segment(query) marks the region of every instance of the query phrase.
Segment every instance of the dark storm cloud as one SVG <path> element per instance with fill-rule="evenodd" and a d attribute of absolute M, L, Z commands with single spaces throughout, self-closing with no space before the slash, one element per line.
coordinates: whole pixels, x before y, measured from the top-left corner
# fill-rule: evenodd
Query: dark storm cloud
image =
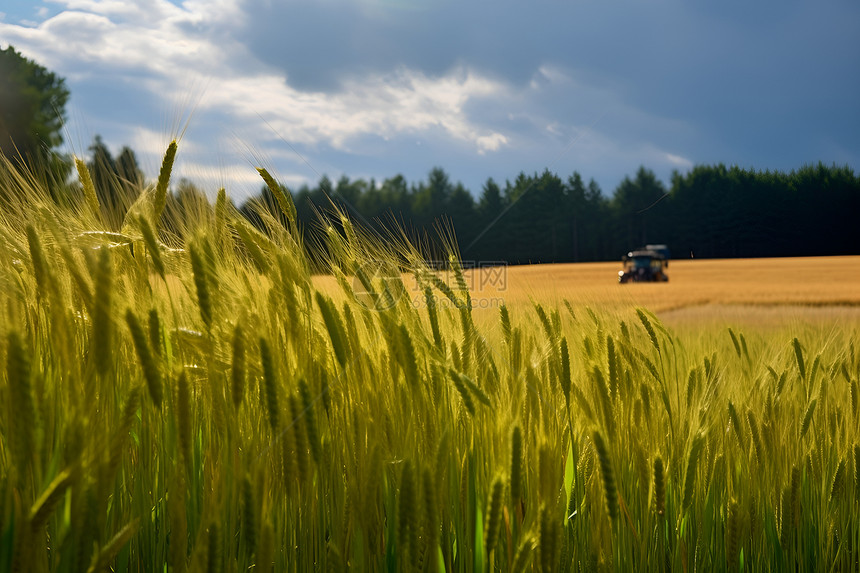
<path fill-rule="evenodd" d="M 429 74 L 442 74 L 459 64 L 519 86 L 528 85 L 541 65 L 553 65 L 576 74 L 589 88 L 610 90 L 615 101 L 659 118 L 689 123 L 708 136 L 696 142 L 684 141 L 701 161 L 709 161 L 709 153 L 732 158 L 766 147 L 790 150 L 796 146 L 786 139 L 794 129 L 857 150 L 857 137 L 844 132 L 845 124 L 857 126 L 860 89 L 860 42 L 853 31 L 860 20 L 860 6 L 851 2 L 830 2 L 814 5 L 805 2 L 723 3 L 713 6 L 674 2 L 627 2 L 610 6 L 599 2 L 518 2 L 352 3 L 324 1 L 265 2 L 254 0 L 247 11 L 252 15 L 244 32 L 250 50 L 261 60 L 284 71 L 291 85 L 306 90 L 336 90 L 343 78 L 374 72 L 383 73 L 402 65 Z M 581 92 L 574 91 L 546 100 L 542 115 L 562 121 L 573 117 L 583 104 Z M 647 126 L 634 122 L 615 126 L 612 135 L 642 136 Z M 584 116 L 598 112 L 589 108 Z"/>

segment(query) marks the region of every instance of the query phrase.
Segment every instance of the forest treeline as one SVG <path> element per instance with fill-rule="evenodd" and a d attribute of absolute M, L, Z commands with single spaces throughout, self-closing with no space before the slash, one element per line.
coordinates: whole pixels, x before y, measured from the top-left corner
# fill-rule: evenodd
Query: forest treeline
<path fill-rule="evenodd" d="M 625 177 L 609 197 L 594 180 L 585 181 L 578 171 L 564 179 L 552 172 L 524 174 L 501 185 L 489 178 L 477 195 L 451 179 L 442 167 L 433 168 L 425 180 L 410 183 L 401 175 L 378 181 L 343 177 L 335 182 L 324 176 L 316 184 L 291 191 L 308 245 L 325 245 L 324 226 L 340 226 L 339 220 L 320 221 L 333 212 L 332 203 L 350 215 L 355 224 L 383 237 L 406 235 L 416 244 L 439 244 L 440 234 L 453 234 L 466 264 L 507 263 L 512 264 L 619 260 L 628 251 L 649 243 L 667 243 L 674 258 L 717 258 L 846 255 L 860 255 L 860 178 L 851 168 L 818 164 L 787 172 L 761 171 L 721 165 L 697 166 L 687 173 L 675 173 L 668 187 L 644 166 L 632 177 Z M 147 184 L 133 150 L 124 146 L 116 158 L 98 135 L 89 149 L 88 165 L 107 224 L 119 230 L 125 213 Z M 164 213 L 166 228 L 181 233 L 188 211 L 212 210 L 207 192 L 185 178 L 172 187 Z M 270 191 L 261 180 L 261 190 L 235 207 L 264 232 L 265 227 L 256 212 L 261 206 L 276 216 L 281 213 Z M 62 201 L 82 194 L 77 180 L 60 181 L 55 176 L 47 186 L 55 200 Z M 0 198 L 9 198 L 8 189 L 1 189 Z"/>
<path fill-rule="evenodd" d="M 405 231 L 412 237 L 434 236 L 440 220 L 455 232 L 463 260 L 477 262 L 499 261 L 511 264 L 618 260 L 625 252 L 647 243 L 666 243 L 676 258 L 714 258 L 837 255 L 860 254 L 860 177 L 848 167 L 809 165 L 790 172 L 760 171 L 720 165 L 694 167 L 688 174 L 674 173 L 669 188 L 644 166 L 632 177 L 626 177 L 608 197 L 593 179 L 586 183 L 577 171 L 564 180 L 552 171 L 530 175 L 524 173 L 501 186 L 490 178 L 476 196 L 459 183 L 453 183 L 442 168 L 433 168 L 425 181 L 409 184 L 401 174 L 381 182 L 343 177 L 334 183 L 324 176 L 314 188 L 304 186 L 293 193 L 299 216 L 309 233 L 319 232 L 318 213 L 331 208 L 329 198 L 361 223 L 381 234 Z M 239 209 L 253 220 L 253 203 L 262 202 L 276 211 L 270 192 L 264 188 L 258 196 L 244 203 Z"/>

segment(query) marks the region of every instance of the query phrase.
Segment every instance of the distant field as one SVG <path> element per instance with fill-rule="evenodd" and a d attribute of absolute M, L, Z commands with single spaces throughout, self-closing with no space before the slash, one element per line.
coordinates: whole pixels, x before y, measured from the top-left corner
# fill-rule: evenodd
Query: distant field
<path fill-rule="evenodd" d="M 514 311 L 522 307 L 527 313 L 533 300 L 552 306 L 561 306 L 565 299 L 575 306 L 588 306 L 600 311 L 627 312 L 636 307 L 646 307 L 671 326 L 700 327 L 715 323 L 726 323 L 761 328 L 777 328 L 802 322 L 822 324 L 838 320 L 860 325 L 860 256 L 748 259 L 678 260 L 669 262 L 669 283 L 632 283 L 621 285 L 616 281 L 621 262 L 542 264 L 486 268 L 466 272 L 466 280 L 469 286 L 477 320 L 488 321 L 496 320 L 499 307 L 504 304 Z M 332 277 L 317 276 L 316 285 L 336 297 L 342 292 Z M 408 276 L 404 276 L 414 306 L 423 307 L 423 293 Z M 454 279 L 443 272 L 441 276 L 446 280 Z"/>
<path fill-rule="evenodd" d="M 860 256 L 844 257 L 696 260 L 678 260 L 670 262 L 668 283 L 617 284 L 617 275 L 621 262 L 538 265 L 508 267 L 503 275 L 492 275 L 490 270 L 473 271 L 471 278 L 474 299 L 478 308 L 492 308 L 501 299 L 510 306 L 528 303 L 530 298 L 550 303 L 568 299 L 571 303 L 618 309 L 634 306 L 646 306 L 670 323 L 733 316 L 745 320 L 782 320 L 797 316 L 817 318 L 849 317 L 860 320 Z"/>

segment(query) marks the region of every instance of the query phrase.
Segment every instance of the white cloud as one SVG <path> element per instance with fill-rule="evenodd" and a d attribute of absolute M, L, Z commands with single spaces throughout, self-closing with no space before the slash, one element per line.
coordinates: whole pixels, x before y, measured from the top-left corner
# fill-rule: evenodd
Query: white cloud
<path fill-rule="evenodd" d="M 502 90 L 502 86 L 464 69 L 458 69 L 440 78 L 430 78 L 414 70 L 401 69 L 393 73 L 346 79 L 340 90 L 331 93 L 317 92 L 311 93 L 294 90 L 276 73 L 225 79 L 205 99 L 202 105 L 221 109 L 232 115 L 259 124 L 258 114 L 264 117 L 279 135 L 290 141 L 314 145 L 324 143 L 349 152 L 349 141 L 371 134 L 387 139 L 400 134 L 441 129 L 454 139 L 473 143 L 479 151 L 495 150 L 506 141 L 505 136 L 471 123 L 463 108 L 470 100 L 490 97 Z"/>
<path fill-rule="evenodd" d="M 665 158 L 670 164 L 680 168 L 687 169 L 691 169 L 693 166 L 693 162 L 686 158 L 675 154 L 669 153 L 665 153 Z"/>
<path fill-rule="evenodd" d="M 479 137 L 477 141 L 478 145 L 478 153 L 482 155 L 488 151 L 496 151 L 503 145 L 507 144 L 508 140 L 504 135 L 498 133 L 494 133 L 490 135 Z"/>
<path fill-rule="evenodd" d="M 686 123 L 649 113 L 625 97 L 629 92 L 603 76 L 561 63 L 544 62 L 518 84 L 490 75 L 466 61 L 435 75 L 406 65 L 339 78 L 332 89 L 314 91 L 291 84 L 290 72 L 259 60 L 237 39 L 236 30 L 248 24 L 253 30 L 253 14 L 243 12 L 246 0 L 187 0 L 176 4 L 163 0 L 52 0 L 61 11 L 31 28 L 0 22 L 0 38 L 69 80 L 72 97 L 70 114 L 94 132 L 112 136 L 111 146 L 129 145 L 136 150 L 149 177 L 156 175 L 166 145 L 184 126 L 183 114 L 194 113 L 183 141 L 176 175 L 257 188 L 252 162 L 264 159 L 278 167 L 285 181 L 302 182 L 314 175 L 294 149 L 286 150 L 279 137 L 297 147 L 320 172 L 337 172 L 344 156 L 375 159 L 374 172 L 386 169 L 381 156 L 400 153 L 406 159 L 405 141 L 414 164 L 472 163 L 480 180 L 508 169 L 539 170 L 546 167 L 560 171 L 599 169 L 616 177 L 641 164 L 687 169 L 693 162 L 674 151 L 683 144 L 664 144 L 689 134 Z M 156 117 L 165 110 L 173 111 L 173 118 Z M 404 168 L 399 164 L 390 167 L 390 176 Z"/>
<path fill-rule="evenodd" d="M 247 130 L 255 126 L 265 140 L 273 136 L 260 117 L 264 117 L 279 135 L 292 142 L 313 145 L 326 144 L 349 152 L 349 142 L 369 134 L 387 138 L 401 134 L 440 129 L 454 139 L 471 144 L 479 154 L 496 150 L 508 140 L 504 135 L 471 122 L 463 109 L 467 103 L 501 93 L 505 87 L 462 66 L 440 77 L 430 77 L 418 71 L 402 68 L 390 73 L 348 78 L 334 92 L 310 92 L 294 89 L 282 72 L 235 56 L 251 57 L 228 38 L 210 34 L 211 25 L 240 16 L 237 2 L 225 0 L 216 3 L 186 2 L 180 7 L 163 0 L 62 0 L 65 10 L 31 31 L 12 26 L 0 26 L 0 33 L 21 41 L 30 55 L 79 82 L 106 83 L 122 78 L 133 78 L 135 85 L 150 92 L 150 97 L 175 104 L 189 101 L 187 90 L 191 84 L 210 86 L 199 102 L 199 109 L 226 114 L 229 123 L 241 125 Z"/>

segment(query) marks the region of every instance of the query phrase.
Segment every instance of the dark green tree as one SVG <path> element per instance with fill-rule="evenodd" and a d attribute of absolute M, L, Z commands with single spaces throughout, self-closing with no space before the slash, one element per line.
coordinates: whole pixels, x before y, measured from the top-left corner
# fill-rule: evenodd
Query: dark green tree
<path fill-rule="evenodd" d="M 484 184 L 481 196 L 475 209 L 476 213 L 472 232 L 474 236 L 469 243 L 462 246 L 468 247 L 469 255 L 477 260 L 486 262 L 507 260 L 499 256 L 504 252 L 507 236 L 503 213 L 506 207 L 506 203 L 499 185 L 490 177 Z"/>
<path fill-rule="evenodd" d="M 125 145 L 116 160 L 115 166 L 119 181 L 126 193 L 137 195 L 144 184 L 144 176 L 139 166 L 136 155 L 132 149 Z"/>
<path fill-rule="evenodd" d="M 417 224 L 429 228 L 443 215 L 454 189 L 446 172 L 441 167 L 435 167 L 430 172 L 426 183 L 420 183 L 415 193 L 412 209 L 413 215 Z"/>
<path fill-rule="evenodd" d="M 115 160 L 109 148 L 100 135 L 96 135 L 92 144 L 89 148 L 90 160 L 87 164 L 102 209 L 102 213 L 110 225 L 116 227 L 120 225 L 128 209 L 139 196 L 144 184 L 144 177 L 133 150 L 125 145 Z"/>
<path fill-rule="evenodd" d="M 214 209 L 204 191 L 188 179 L 183 177 L 178 182 L 173 190 L 167 197 L 163 222 L 164 226 L 179 237 L 191 237 L 196 229 L 192 226 L 202 221 L 212 221 L 214 216 Z"/>
<path fill-rule="evenodd" d="M 593 179 L 586 185 L 579 173 L 575 171 L 567 180 L 567 203 L 570 210 L 569 220 L 572 238 L 572 252 L 569 259 L 575 262 L 601 260 L 608 256 L 604 253 L 607 239 L 607 231 L 605 222 L 608 215 L 606 199 L 602 196 L 599 186 Z M 615 257 L 610 253 L 609 258 Z"/>
<path fill-rule="evenodd" d="M 528 175 L 522 172 L 513 182 L 507 181 L 503 190 L 492 179 L 488 179 L 477 202 L 461 183 L 454 184 L 440 167 L 432 170 L 425 181 L 411 186 L 401 174 L 385 180 L 378 188 L 372 180 L 341 178 L 333 195 L 331 182 L 324 176 L 316 188 L 302 187 L 296 197 L 299 219 L 303 222 L 307 245 L 325 245 L 325 227 L 341 228 L 339 220 L 318 221 L 318 216 L 331 214 L 329 195 L 335 203 L 348 196 L 353 207 L 342 206 L 352 218 L 353 224 L 366 226 L 383 236 L 406 236 L 429 249 L 428 256 L 445 255 L 438 247 L 438 231 L 455 234 L 462 258 L 467 261 L 519 263 L 618 260 L 625 252 L 648 243 L 667 243 L 677 257 L 742 257 L 852 254 L 860 251 L 860 233 L 854 220 L 860 209 L 860 180 L 850 168 L 829 167 L 819 164 L 788 173 L 751 170 L 721 165 L 696 167 L 686 174 L 673 173 L 669 193 L 653 172 L 643 167 L 623 180 L 609 200 L 592 178 L 587 184 L 577 171 L 564 181 L 550 171 Z M 266 188 L 253 201 L 267 205 L 270 213 L 277 209 Z M 260 222 L 247 207 L 242 209 L 250 219 Z"/>
<path fill-rule="evenodd" d="M 482 193 L 478 206 L 479 219 L 482 224 L 489 224 L 499 216 L 503 210 L 505 205 L 499 185 L 490 177 L 483 186 Z"/>
<path fill-rule="evenodd" d="M 47 168 L 54 177 L 63 180 L 69 169 L 68 161 L 52 152 L 62 143 L 62 126 L 65 119 L 65 108 L 69 95 L 64 79 L 17 52 L 12 45 L 0 50 L 0 151 L 15 164 L 26 165 L 35 173 Z"/>
<path fill-rule="evenodd" d="M 666 231 L 663 200 L 666 192 L 662 183 L 653 172 L 643 166 L 639 168 L 634 179 L 626 177 L 617 188 L 611 202 L 611 206 L 616 224 L 615 245 L 616 251 L 622 254 L 630 249 L 636 248 L 650 242 L 663 242 Z"/>

